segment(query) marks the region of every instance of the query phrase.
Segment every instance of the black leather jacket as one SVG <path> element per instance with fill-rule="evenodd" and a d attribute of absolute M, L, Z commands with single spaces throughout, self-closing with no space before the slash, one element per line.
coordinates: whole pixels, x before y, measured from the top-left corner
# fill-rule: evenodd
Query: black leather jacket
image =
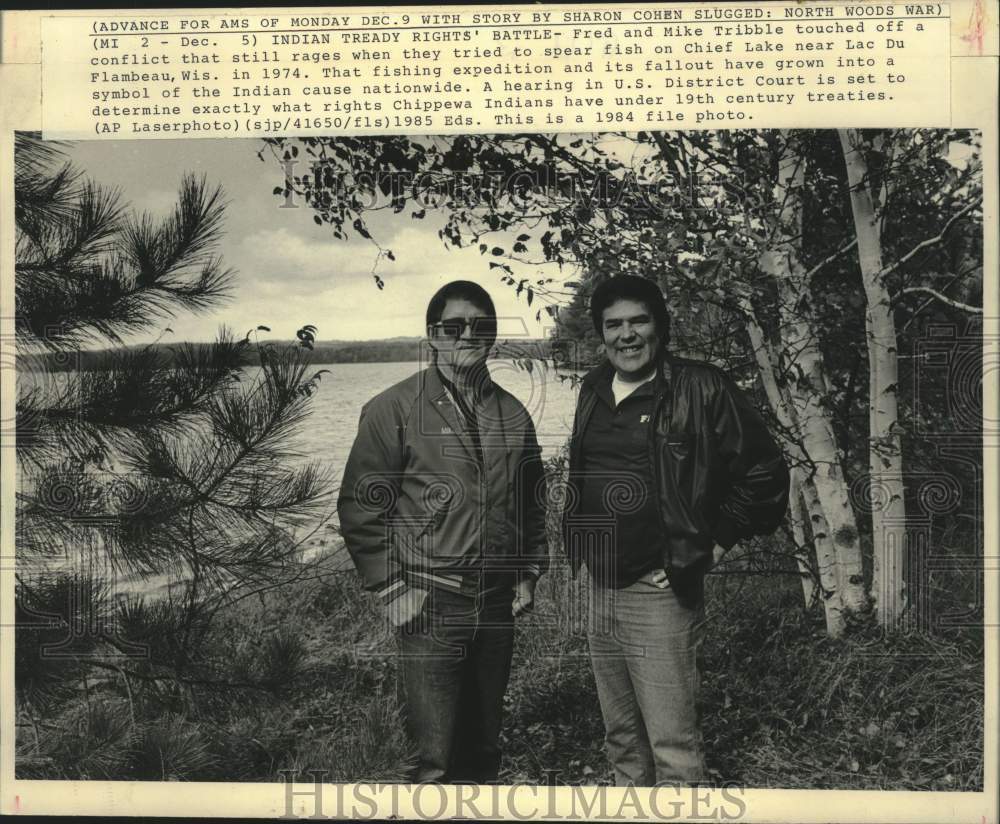
<path fill-rule="evenodd" d="M 742 538 L 774 532 L 784 518 L 789 494 L 789 474 L 783 455 L 755 408 L 724 372 L 711 364 L 665 355 L 656 376 L 654 411 L 649 432 L 649 461 L 655 476 L 663 529 L 663 563 L 668 575 L 707 569 L 711 565 L 714 544 L 729 548 Z M 563 537 L 574 574 L 582 563 L 581 550 L 588 513 L 574 513 L 573 501 L 579 501 L 578 479 L 584 463 L 580 444 L 598 398 L 593 387 L 600 381 L 610 381 L 614 370 L 607 361 L 585 376 L 580 390 L 570 443 L 567 503 L 563 518 Z"/>

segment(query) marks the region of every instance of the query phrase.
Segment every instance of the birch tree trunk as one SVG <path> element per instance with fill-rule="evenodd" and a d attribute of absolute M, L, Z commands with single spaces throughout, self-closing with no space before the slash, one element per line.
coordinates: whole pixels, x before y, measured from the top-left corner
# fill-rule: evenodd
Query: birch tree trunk
<path fill-rule="evenodd" d="M 860 536 L 847 482 L 844 476 L 830 413 L 822 401 L 829 390 L 813 324 L 803 317 L 803 303 L 795 297 L 801 293 L 792 282 L 795 276 L 788 254 L 771 270 L 781 278 L 781 313 L 784 339 L 797 352 L 789 383 L 790 393 L 800 424 L 802 442 L 815 469 L 810 477 L 816 491 L 816 501 L 825 514 L 829 536 L 834 544 L 843 606 L 854 612 L 863 612 L 867 606 L 861 557 Z"/>
<path fill-rule="evenodd" d="M 818 543 L 814 538 L 816 568 L 819 576 L 818 585 L 809 563 L 812 558 L 805 554 L 808 550 L 808 536 L 805 528 L 808 517 L 803 498 L 803 478 L 799 470 L 793 470 L 791 480 L 791 492 L 789 501 L 793 535 L 798 547 L 803 548 L 797 558 L 802 583 L 804 600 L 807 608 L 822 597 L 828 634 L 832 637 L 840 636 L 844 627 L 844 617 L 837 578 L 836 559 L 830 553 L 833 544 L 827 539 Z"/>
<path fill-rule="evenodd" d="M 869 172 L 865 158 L 859 149 L 865 144 L 857 130 L 839 130 L 850 190 L 850 199 L 857 240 L 860 268 L 867 301 L 867 345 L 870 374 L 869 417 L 869 464 L 874 558 L 872 592 L 879 623 L 885 626 L 895 625 L 900 619 L 904 604 L 903 556 L 906 549 L 906 517 L 897 391 L 898 371 L 896 332 L 890 295 L 884 281 L 880 229 L 868 184 Z"/>
<path fill-rule="evenodd" d="M 803 447 L 815 469 L 810 478 L 815 489 L 814 505 L 820 506 L 826 519 L 827 535 L 833 543 L 842 608 L 860 613 L 867 608 L 861 554 L 860 536 L 848 486 L 844 476 L 830 412 L 823 402 L 828 392 L 828 384 L 811 307 L 812 299 L 799 253 L 802 233 L 801 191 L 804 184 L 804 157 L 791 150 L 781 160 L 774 202 L 781 204 L 778 231 L 770 249 L 761 256 L 761 268 L 775 277 L 778 284 L 782 342 L 785 350 L 795 352 L 795 362 L 789 372 L 789 397 L 797 419 Z M 811 499 L 807 491 L 805 497 L 808 508 Z"/>
<path fill-rule="evenodd" d="M 796 465 L 792 471 L 790 505 L 793 534 L 798 547 L 808 546 L 804 525 L 808 520 L 814 546 L 827 632 L 832 637 L 840 636 L 845 626 L 844 604 L 835 547 L 820 497 L 812 478 L 800 466 L 812 462 L 801 446 L 801 433 L 796 409 L 787 392 L 778 382 L 778 357 L 763 331 L 749 301 L 743 301 L 743 309 L 746 316 L 748 333 L 769 402 L 784 430 L 794 434 L 793 438 L 784 438 L 786 450 Z M 803 589 L 806 605 L 811 604 L 817 595 L 811 575 L 803 575 Z M 798 559 L 800 572 L 807 572 L 805 560 Z"/>

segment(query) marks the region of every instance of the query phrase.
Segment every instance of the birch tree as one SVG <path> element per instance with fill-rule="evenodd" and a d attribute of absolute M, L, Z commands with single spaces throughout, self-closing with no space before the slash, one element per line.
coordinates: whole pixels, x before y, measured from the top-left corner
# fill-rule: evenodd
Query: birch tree
<path fill-rule="evenodd" d="M 756 374 L 793 467 L 803 517 L 793 519 L 797 545 L 809 544 L 817 559 L 800 557 L 801 569 L 816 567 L 830 634 L 840 633 L 851 615 L 866 616 L 869 605 L 863 574 L 861 516 L 871 507 L 851 492 L 857 476 L 853 407 L 868 394 L 856 389 L 855 374 L 866 374 L 850 353 L 868 350 L 859 330 L 843 328 L 837 309 L 821 309 L 831 295 L 828 283 L 843 281 L 849 256 L 859 241 L 842 220 L 848 198 L 838 185 L 844 170 L 833 172 L 837 139 L 832 132 L 752 132 L 464 136 L 432 138 L 315 138 L 267 140 L 265 147 L 289 170 L 301 156 L 312 164 L 287 178 L 275 193 L 286 200 L 301 196 L 338 238 L 354 233 L 370 240 L 379 259 L 392 259 L 365 218 L 383 208 L 421 220 L 435 207 L 447 218 L 439 234 L 446 246 L 478 246 L 487 270 L 537 308 L 579 330 L 588 291 L 595 280 L 629 272 L 656 280 L 668 295 L 676 322 L 672 346 L 724 364 L 746 384 Z M 862 311 L 869 299 L 861 286 L 848 283 L 839 299 Z M 563 269 L 559 279 L 531 276 L 535 266 L 555 263 Z M 892 293 L 893 299 L 918 300 L 919 279 Z M 876 376 L 884 395 L 893 382 L 881 371 Z M 816 214 L 827 215 L 817 232 Z"/>
<path fill-rule="evenodd" d="M 772 398 L 772 406 L 783 410 L 791 428 L 801 437 L 804 462 L 812 469 L 796 471 L 797 493 L 803 496 L 811 520 L 817 559 L 826 600 L 828 631 L 835 636 L 844 628 L 844 610 L 860 613 L 866 606 L 859 531 L 826 399 L 829 388 L 819 340 L 810 287 L 810 274 L 802 264 L 802 203 L 807 159 L 794 137 L 785 133 L 777 144 L 778 158 L 774 195 L 777 212 L 768 242 L 760 255 L 760 269 L 776 279 L 780 336 L 787 364 L 787 396 Z"/>
<path fill-rule="evenodd" d="M 645 133 L 630 135 L 576 137 L 529 135 L 408 140 L 404 138 L 268 141 L 286 164 L 304 147 L 304 154 L 317 159 L 308 173 L 289 179 L 281 197 L 302 196 L 339 237 L 351 230 L 374 241 L 379 255 L 388 254 L 373 237 L 364 217 L 376 202 L 421 220 L 426 214 L 423 202 L 428 183 L 438 175 L 490 173 L 491 188 L 469 202 L 448 189 L 436 202 L 449 214 L 441 239 L 452 245 L 478 245 L 493 271 L 527 298 L 556 306 L 573 292 L 516 277 L 514 266 L 548 261 L 566 265 L 585 284 L 594 278 L 627 272 L 653 278 L 669 293 L 678 328 L 698 350 L 731 361 L 748 329 L 739 304 L 753 294 L 762 272 L 768 281 L 780 283 L 785 314 L 776 328 L 775 353 L 767 357 L 755 346 L 764 386 L 782 384 L 781 394 L 768 394 L 778 422 L 797 443 L 789 446 L 802 471 L 796 473 L 819 558 L 829 630 L 834 635 L 843 629 L 845 608 L 860 612 L 864 607 L 859 538 L 825 400 L 826 382 L 814 330 L 798 315 L 804 275 L 795 246 L 801 233 L 779 229 L 791 216 L 777 207 L 795 187 L 774 179 L 771 161 L 785 143 L 762 141 L 757 133 L 691 135 Z M 401 186 L 417 169 L 425 191 Z M 488 238 L 502 234 L 518 238 L 510 248 Z M 764 225 L 779 227 L 768 236 Z"/>
<path fill-rule="evenodd" d="M 982 309 L 948 298 L 927 284 L 899 288 L 895 295 L 889 277 L 922 251 L 941 243 L 955 224 L 975 210 L 981 201 L 974 191 L 943 221 L 937 234 L 923 239 L 889 265 L 885 261 L 882 229 L 885 215 L 875 208 L 878 190 L 889 193 L 902 175 L 887 162 L 878 185 L 868 159 L 877 153 L 870 139 L 857 130 L 838 131 L 846 171 L 860 273 L 866 299 L 866 345 L 869 368 L 869 480 L 873 541 L 873 572 L 872 595 L 879 621 L 884 626 L 897 625 L 908 602 L 902 565 L 908 549 L 907 512 L 899 405 L 898 333 L 894 310 L 901 295 L 919 293 L 972 313 L 981 313 Z M 882 146 L 881 156 L 886 159 L 892 147 L 891 139 L 881 132 L 877 138 Z"/>

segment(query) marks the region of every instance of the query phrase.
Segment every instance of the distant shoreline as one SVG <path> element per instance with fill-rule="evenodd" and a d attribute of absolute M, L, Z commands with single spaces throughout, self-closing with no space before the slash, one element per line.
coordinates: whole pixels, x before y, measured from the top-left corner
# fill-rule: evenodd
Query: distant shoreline
<path fill-rule="evenodd" d="M 318 341 L 313 344 L 310 360 L 311 364 L 376 363 L 395 363 L 420 362 L 426 358 L 425 339 L 416 337 L 363 341 Z M 54 372 L 103 370 L 111 367 L 113 354 L 124 350 L 118 349 L 84 350 L 73 353 L 44 353 L 31 357 L 31 368 Z M 554 339 L 525 339 L 499 340 L 490 356 L 494 360 L 550 360 L 559 353 L 561 341 Z M 185 348 L 206 348 L 212 344 L 199 343 L 158 343 L 125 347 L 126 351 L 135 351 L 149 347 L 161 357 L 165 367 L 171 361 L 174 353 Z M 245 366 L 259 366 L 259 358 L 255 348 L 248 348 Z M 294 341 L 266 340 L 261 344 L 279 346 L 293 345 Z"/>

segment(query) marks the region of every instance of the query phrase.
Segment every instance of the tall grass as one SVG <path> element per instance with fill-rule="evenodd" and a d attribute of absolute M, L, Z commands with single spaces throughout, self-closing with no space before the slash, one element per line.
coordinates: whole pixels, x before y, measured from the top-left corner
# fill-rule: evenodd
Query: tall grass
<path fill-rule="evenodd" d="M 169 711 L 151 709 L 114 670 L 94 670 L 75 688 L 62 691 L 43 717 L 20 706 L 17 773 L 22 778 L 278 781 L 282 770 L 323 770 L 330 780 L 404 781 L 414 763 L 415 746 L 405 737 L 392 637 L 377 606 L 350 572 L 330 575 L 242 602 L 217 622 L 207 650 L 246 674 L 288 667 L 295 675 L 266 689 L 198 690 L 179 695 Z M 886 634 L 860 627 L 837 641 L 826 637 L 820 613 L 804 610 L 799 582 L 788 576 L 741 578 L 730 575 L 708 577 L 708 628 L 703 649 L 701 707 L 711 777 L 752 787 L 929 790 L 979 790 L 983 781 L 983 651 L 981 630 Z M 539 583 L 536 612 L 517 625 L 514 668 L 505 702 L 503 781 L 547 782 L 555 772 L 566 783 L 610 783 L 597 695 L 587 655 L 583 621 L 587 584 L 558 565 Z M 75 678 L 87 661 L 66 661 Z"/>
<path fill-rule="evenodd" d="M 749 787 L 929 790 L 981 790 L 983 775 L 983 652 L 981 627 L 933 633 L 903 632 L 886 634 L 865 625 L 834 641 L 826 636 L 821 613 L 806 611 L 799 582 L 792 576 L 752 577 L 709 575 L 707 590 L 707 631 L 701 659 L 702 681 L 700 703 L 710 776 L 717 781 L 737 781 Z M 562 568 L 540 585 L 538 614 L 518 629 L 518 658 L 509 692 L 505 736 L 508 778 L 544 783 L 555 770 L 566 783 L 612 783 L 602 745 L 603 728 L 583 630 L 566 619 L 571 605 L 585 594 L 586 585 L 568 582 Z"/>

